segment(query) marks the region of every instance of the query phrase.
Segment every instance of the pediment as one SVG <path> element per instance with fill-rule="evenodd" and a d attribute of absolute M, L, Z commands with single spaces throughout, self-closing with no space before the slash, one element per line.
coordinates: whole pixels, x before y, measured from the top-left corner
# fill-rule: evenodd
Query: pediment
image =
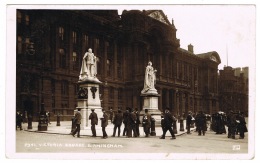
<path fill-rule="evenodd" d="M 151 12 L 148 16 L 153 18 L 166 24 L 169 25 L 169 21 L 168 20 L 164 14 L 164 13 L 159 10 L 156 11 L 152 12 Z"/>

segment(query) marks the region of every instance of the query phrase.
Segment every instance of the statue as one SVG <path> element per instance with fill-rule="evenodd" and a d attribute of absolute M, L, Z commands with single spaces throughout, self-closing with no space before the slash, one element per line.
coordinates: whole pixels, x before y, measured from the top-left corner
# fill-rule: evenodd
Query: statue
<path fill-rule="evenodd" d="M 79 78 L 80 81 L 91 80 L 96 79 L 97 81 L 96 76 L 97 72 L 96 63 L 97 59 L 95 55 L 94 54 L 93 52 L 92 54 L 92 49 L 90 48 L 89 47 L 88 52 L 86 52 L 84 56 L 82 61 L 82 65 Z"/>
<path fill-rule="evenodd" d="M 156 81 L 156 77 L 155 73 L 158 71 L 152 67 L 152 63 L 153 62 L 149 61 L 145 71 L 144 86 L 143 90 L 140 92 L 143 94 L 147 94 L 151 93 L 154 94 L 158 94 L 157 91 L 154 86 Z"/>

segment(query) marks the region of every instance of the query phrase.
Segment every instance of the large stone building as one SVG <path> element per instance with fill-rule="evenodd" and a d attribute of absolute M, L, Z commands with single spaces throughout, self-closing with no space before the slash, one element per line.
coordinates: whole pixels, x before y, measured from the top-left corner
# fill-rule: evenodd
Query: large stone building
<path fill-rule="evenodd" d="M 145 68 L 149 60 L 152 61 L 154 69 L 158 69 L 155 87 L 160 95 L 159 100 L 159 109 L 162 110 L 168 106 L 175 115 L 186 113 L 190 110 L 194 112 L 202 110 L 210 114 L 219 110 L 218 84 L 218 66 L 221 62 L 219 55 L 214 51 L 201 54 L 194 54 L 193 46 L 189 45 L 187 50 L 180 48 L 180 41 L 176 36 L 176 27 L 161 10 L 146 10 L 140 11 L 136 10 L 124 11 L 120 16 L 116 10 L 17 10 L 17 84 L 16 101 L 17 109 L 21 110 L 25 110 L 35 118 L 40 110 L 41 103 L 45 103 L 45 109 L 55 114 L 61 113 L 64 119 L 72 115 L 77 103 L 78 81 L 82 58 L 88 48 L 92 48 L 94 53 L 98 58 L 98 72 L 97 77 L 102 83 L 100 90 L 101 102 L 102 108 L 116 110 L 120 108 L 124 110 L 127 107 L 137 108 L 142 109 L 142 97 L 140 96 L 143 85 Z"/>
<path fill-rule="evenodd" d="M 228 112 L 230 110 L 234 110 L 232 111 L 238 112 L 240 111 L 245 113 L 246 116 L 248 113 L 248 92 L 249 94 L 248 85 L 248 67 L 240 68 L 233 68 L 229 66 L 228 66 L 221 70 L 220 69 L 219 78 L 219 93 L 220 109 L 224 111 L 224 112 Z"/>

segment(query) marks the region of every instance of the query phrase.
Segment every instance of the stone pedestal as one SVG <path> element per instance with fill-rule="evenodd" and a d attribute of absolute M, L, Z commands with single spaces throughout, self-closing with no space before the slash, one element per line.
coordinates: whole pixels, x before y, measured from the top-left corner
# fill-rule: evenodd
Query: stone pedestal
<path fill-rule="evenodd" d="M 79 85 L 80 89 L 78 95 L 77 104 L 78 104 L 76 109 L 75 112 L 76 112 L 79 107 L 81 110 L 82 119 L 81 122 L 81 127 L 82 129 L 86 129 L 91 127 L 91 123 L 89 119 L 88 118 L 91 112 L 91 109 L 95 109 L 95 113 L 97 113 L 98 119 L 98 125 L 96 126 L 100 126 L 101 124 L 100 118 L 101 118 L 103 114 L 102 111 L 100 98 L 99 89 L 99 85 L 102 83 L 99 81 L 82 81 L 77 83 L 79 83 Z"/>
<path fill-rule="evenodd" d="M 143 108 L 141 112 L 140 113 L 141 117 L 139 118 L 142 119 L 142 115 L 144 115 L 145 109 L 148 109 L 148 113 L 151 114 L 152 118 L 156 119 L 155 120 L 155 125 L 157 126 L 161 124 L 161 112 L 158 108 L 158 98 L 161 96 L 158 94 L 141 94 L 141 95 L 143 98 Z"/>

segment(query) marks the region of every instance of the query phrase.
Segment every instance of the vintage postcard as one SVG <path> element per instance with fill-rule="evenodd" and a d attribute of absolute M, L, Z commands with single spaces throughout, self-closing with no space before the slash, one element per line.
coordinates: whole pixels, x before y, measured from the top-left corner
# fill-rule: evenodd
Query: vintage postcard
<path fill-rule="evenodd" d="M 124 5 L 15 5 L 6 5 L 7 38 L 6 63 L 6 158 L 11 159 L 15 158 L 38 159 L 105 159 L 122 160 L 126 159 L 171 160 L 192 160 L 196 159 L 209 160 L 252 160 L 255 156 L 255 128 L 256 30 L 256 6 L 252 4 L 220 4 L 198 4 Z"/>

